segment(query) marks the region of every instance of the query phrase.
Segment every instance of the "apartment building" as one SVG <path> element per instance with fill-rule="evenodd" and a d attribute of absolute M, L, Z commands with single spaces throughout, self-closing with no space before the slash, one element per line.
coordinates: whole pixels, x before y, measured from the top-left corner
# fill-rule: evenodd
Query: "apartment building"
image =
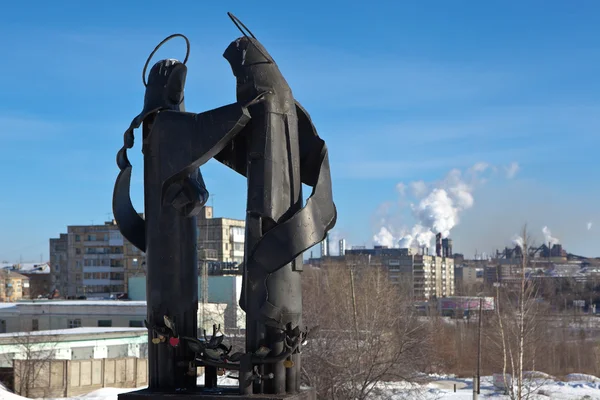
<path fill-rule="evenodd" d="M 50 263 L 53 275 L 53 282 L 63 297 L 106 297 L 127 292 L 129 277 L 145 276 L 145 254 L 134 246 L 122 236 L 114 219 L 101 225 L 81 225 L 67 226 L 67 234 L 60 234 L 59 238 L 50 238 Z M 213 218 L 213 207 L 205 206 L 197 219 L 197 233 L 198 237 L 197 248 L 199 265 L 206 262 L 241 264 L 244 256 L 245 221 L 228 218 Z"/>
<path fill-rule="evenodd" d="M 49 242 L 50 249 L 49 249 L 51 272 L 55 287 L 54 289 L 58 289 L 63 295 L 63 291 L 68 287 L 69 276 L 68 263 L 68 234 L 64 233 L 60 233 L 59 238 L 51 238 Z"/>
<path fill-rule="evenodd" d="M 23 291 L 23 297 L 30 298 L 46 297 L 51 294 L 53 288 L 53 284 L 50 266 L 48 263 L 0 263 L 0 268 L 4 270 L 11 271 L 22 275 L 28 279 L 29 287 L 25 287 Z"/>
<path fill-rule="evenodd" d="M 424 254 L 416 249 L 388 248 L 384 246 L 376 246 L 372 249 L 363 248 L 346 250 L 344 257 L 335 257 L 339 259 L 344 259 L 354 263 L 359 262 L 366 265 L 383 267 L 387 269 L 390 282 L 399 286 L 400 290 L 410 293 L 415 300 L 425 300 L 453 296 L 455 291 L 454 270 L 454 260 L 449 257 Z"/>
<path fill-rule="evenodd" d="M 55 276 L 54 282 L 61 295 L 68 297 L 103 297 L 126 292 L 126 277 L 128 269 L 135 270 L 142 263 L 140 253 L 130 249 L 132 245 L 124 239 L 114 220 L 101 225 L 79 225 L 67 227 L 68 234 L 61 234 L 59 238 L 50 239 L 50 255 L 52 272 Z"/>
<path fill-rule="evenodd" d="M 198 223 L 198 242 L 199 260 L 210 260 L 222 262 L 242 263 L 244 255 L 245 231 L 245 220 L 219 217 L 215 218 L 213 215 L 213 208 L 209 206 L 205 206 L 197 219 Z"/>
<path fill-rule="evenodd" d="M 13 271 L 2 269 L 0 272 L 0 301 L 5 302 L 12 302 L 21 300 L 28 297 L 29 293 L 29 279 L 25 276 Z"/>

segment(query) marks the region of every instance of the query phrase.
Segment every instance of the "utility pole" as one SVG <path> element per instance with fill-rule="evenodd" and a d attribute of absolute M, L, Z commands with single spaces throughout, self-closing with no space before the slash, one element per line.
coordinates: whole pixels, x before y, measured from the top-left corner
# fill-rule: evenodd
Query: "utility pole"
<path fill-rule="evenodd" d="M 480 297 L 479 306 L 478 329 L 478 348 L 477 371 L 477 394 L 480 394 L 480 379 L 481 357 L 481 337 L 482 319 L 482 315 L 483 297 Z"/>

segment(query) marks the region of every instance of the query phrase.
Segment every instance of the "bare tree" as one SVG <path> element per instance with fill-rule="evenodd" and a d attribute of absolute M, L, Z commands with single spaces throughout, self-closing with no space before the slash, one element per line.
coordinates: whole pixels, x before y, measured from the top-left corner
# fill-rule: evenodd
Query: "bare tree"
<path fill-rule="evenodd" d="M 537 283 L 528 277 L 529 258 L 528 249 L 530 241 L 526 225 L 521 232 L 521 256 L 517 259 L 518 267 L 518 276 L 502 280 L 500 285 L 496 285 L 496 298 L 495 317 L 492 322 L 495 328 L 490 331 L 489 338 L 501 355 L 502 369 L 505 386 L 511 399 L 528 399 L 542 382 L 538 381 L 543 375 L 535 373 L 537 356 L 546 344 L 543 338 L 545 332 L 548 328 L 545 324 L 546 307 L 539 301 Z M 526 374 L 528 366 L 533 372 Z M 509 382 L 508 373 L 512 378 Z"/>
<path fill-rule="evenodd" d="M 423 345 L 428 337 L 425 322 L 421 322 L 417 316 L 410 297 L 401 293 L 398 286 L 390 283 L 387 272 L 379 268 L 360 265 L 349 268 L 332 266 L 324 269 L 306 269 L 304 277 L 304 324 L 310 327 L 319 326 L 319 330 L 303 350 L 303 377 L 308 385 L 316 388 L 319 399 L 352 399 L 361 400 L 369 398 L 382 382 L 397 380 L 411 381 L 416 378 L 417 372 L 425 368 L 425 353 L 427 346 Z"/>
<path fill-rule="evenodd" d="M 33 394 L 38 398 L 41 391 L 45 396 L 44 390 L 50 386 L 48 380 L 50 376 L 49 371 L 51 361 L 55 359 L 56 355 L 56 349 L 59 342 L 59 336 L 43 334 L 43 332 L 17 332 L 11 338 L 11 343 L 15 348 L 15 352 L 10 354 L 6 354 L 7 361 L 12 361 L 13 365 L 14 383 L 14 392 L 22 396 L 29 397 Z"/>

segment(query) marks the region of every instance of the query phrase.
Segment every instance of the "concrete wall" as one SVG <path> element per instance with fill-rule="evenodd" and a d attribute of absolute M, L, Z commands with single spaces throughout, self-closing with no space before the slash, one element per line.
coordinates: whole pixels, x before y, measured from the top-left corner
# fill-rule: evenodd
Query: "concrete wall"
<path fill-rule="evenodd" d="M 56 360 L 48 361 L 26 360 L 14 360 L 14 383 L 13 390 L 17 394 L 31 398 L 47 398 L 70 397 L 88 393 L 104 387 L 123 388 L 135 388 L 147 385 L 148 381 L 148 368 L 147 359 L 133 358 L 120 358 L 118 359 L 74 360 Z"/>

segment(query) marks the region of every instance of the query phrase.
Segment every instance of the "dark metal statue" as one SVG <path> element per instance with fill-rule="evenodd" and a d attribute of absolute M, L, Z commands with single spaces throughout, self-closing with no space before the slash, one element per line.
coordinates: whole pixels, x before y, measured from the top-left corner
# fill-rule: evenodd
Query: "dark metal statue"
<path fill-rule="evenodd" d="M 336 211 L 333 201 L 327 147 L 319 137 L 308 114 L 294 98 L 290 88 L 274 60 L 263 46 L 245 26 L 246 33 L 240 28 L 241 22 L 229 14 L 244 35 L 230 44 L 224 54 L 237 80 L 237 103 L 246 104 L 257 97 L 262 100 L 248 107 L 252 119 L 228 146 L 214 158 L 247 177 L 248 183 L 244 272 L 244 280 L 240 304 L 246 313 L 246 352 L 255 352 L 266 346 L 272 355 L 284 354 L 300 336 L 302 309 L 301 286 L 302 252 L 323 240 L 336 221 Z M 240 385 L 244 393 L 293 393 L 300 389 L 300 341 L 287 359 L 263 365 L 260 373 L 274 376 L 268 380 L 255 380 L 251 370 L 243 368 L 240 373 Z M 313 187 L 312 194 L 303 207 L 302 183 Z M 251 378 L 254 382 L 254 389 L 249 385 Z"/>
<path fill-rule="evenodd" d="M 113 201 L 114 214 L 124 237 L 146 253 L 148 318 L 147 325 L 151 333 L 149 357 L 150 392 L 183 390 L 190 391 L 195 388 L 195 366 L 204 366 L 206 370 L 204 392 L 226 393 L 217 387 L 217 369 L 239 370 L 239 395 L 275 394 L 283 396 L 300 392 L 301 346 L 309 335 L 302 324 L 301 272 L 303 252 L 323 240 L 336 221 L 336 210 L 333 202 L 327 147 L 317 133 L 308 114 L 293 97 L 291 90 L 269 53 L 237 18 L 228 14 L 244 35 L 230 44 L 224 54 L 237 80 L 237 103 L 199 114 L 186 113 L 183 106 L 183 91 L 186 73 L 185 61 L 163 60 L 155 64 L 149 75 L 143 111 L 132 123 L 125 135 L 125 143 L 116 160 L 121 170 L 116 182 Z M 211 337 L 196 338 L 197 286 L 196 215 L 209 197 L 198 168 L 213 157 L 247 178 L 248 187 L 243 287 L 240 304 L 246 313 L 246 347 L 244 352 L 231 354 L 216 326 Z M 132 206 L 129 194 L 131 167 L 125 151 L 133 146 L 133 128 L 143 126 L 145 218 L 141 217 Z M 302 194 L 302 183 L 312 187 L 312 193 L 304 205 Z"/>
<path fill-rule="evenodd" d="M 146 254 L 147 280 L 147 325 L 149 329 L 149 389 L 154 390 L 190 390 L 196 388 L 196 369 L 195 354 L 186 346 L 179 345 L 181 337 L 197 337 L 198 279 L 196 216 L 208 199 L 208 194 L 198 167 L 215 155 L 250 120 L 246 109 L 237 103 L 199 114 L 184 112 L 184 88 L 187 71 L 185 63 L 174 60 L 160 60 L 152 68 L 146 85 L 144 67 L 144 81 L 146 88 L 143 110 L 132 122 L 124 137 L 124 145 L 117 155 L 117 163 L 121 171 L 117 178 L 113 195 L 113 210 L 115 218 L 124 237 Z M 134 146 L 133 130 L 143 124 L 142 149 L 144 156 L 144 219 L 133 207 L 129 194 L 131 167 L 126 150 Z M 161 42 L 150 56 L 147 63 L 162 44 L 173 37 L 182 35 L 173 35 Z"/>

